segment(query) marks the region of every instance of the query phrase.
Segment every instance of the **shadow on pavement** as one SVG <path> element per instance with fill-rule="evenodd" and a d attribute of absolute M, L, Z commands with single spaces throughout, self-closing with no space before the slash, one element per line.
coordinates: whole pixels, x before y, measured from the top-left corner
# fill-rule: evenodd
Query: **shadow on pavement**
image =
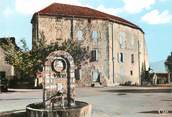
<path fill-rule="evenodd" d="M 172 112 L 172 111 L 164 110 L 154 110 L 152 111 L 146 111 L 140 112 L 138 113 L 151 114 L 171 114 Z"/>
<path fill-rule="evenodd" d="M 24 100 L 37 99 L 42 99 L 40 98 L 13 98 L 11 99 L 0 99 L 0 101 L 4 101 L 15 100 Z"/>
<path fill-rule="evenodd" d="M 9 91 L 4 91 L 0 92 L 0 94 L 5 93 L 12 93 L 17 91 L 11 90 L 7 90 Z"/>
<path fill-rule="evenodd" d="M 21 92 L 21 93 L 26 92 L 30 92 L 28 91 L 21 91 L 13 90 L 10 90 L 1 92 L 0 93 L 4 93 L 2 94 L 7 93 L 7 94 L 10 93 Z"/>
<path fill-rule="evenodd" d="M 118 89 L 112 89 L 110 90 L 102 90 L 102 92 L 118 93 L 172 93 L 172 89 L 122 89 L 116 90 Z"/>
<path fill-rule="evenodd" d="M 16 110 L 4 112 L 0 113 L 0 117 L 26 117 L 26 113 L 24 108 L 23 110 Z"/>
<path fill-rule="evenodd" d="M 7 89 L 9 90 L 0 92 L 0 94 L 3 94 L 8 93 L 6 94 L 10 93 L 14 93 L 17 92 L 21 93 L 30 92 L 35 92 L 36 91 L 37 93 L 38 89 Z M 41 90 L 41 89 L 40 88 L 40 90 Z"/>
<path fill-rule="evenodd" d="M 121 96 L 124 95 L 128 95 L 125 93 L 119 93 L 117 95 Z"/>
<path fill-rule="evenodd" d="M 163 101 L 172 101 L 172 99 L 168 99 L 166 100 L 160 100 Z"/>

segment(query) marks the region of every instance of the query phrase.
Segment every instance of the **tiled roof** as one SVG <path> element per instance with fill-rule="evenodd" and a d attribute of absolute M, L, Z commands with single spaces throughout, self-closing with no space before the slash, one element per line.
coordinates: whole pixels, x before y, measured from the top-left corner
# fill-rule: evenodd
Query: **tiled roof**
<path fill-rule="evenodd" d="M 86 7 L 77 6 L 73 5 L 62 4 L 56 3 L 54 3 L 45 8 L 35 13 L 34 15 L 38 14 L 41 15 L 57 15 L 69 17 L 88 18 L 93 19 L 97 19 L 110 20 L 115 22 L 118 23 L 129 26 L 130 27 L 138 29 L 142 31 L 143 33 L 143 30 L 141 28 L 134 24 L 126 20 L 119 17 L 104 13 L 97 10 L 96 10 Z"/>
<path fill-rule="evenodd" d="M 157 73 L 155 74 L 159 77 L 168 77 L 168 73 Z"/>

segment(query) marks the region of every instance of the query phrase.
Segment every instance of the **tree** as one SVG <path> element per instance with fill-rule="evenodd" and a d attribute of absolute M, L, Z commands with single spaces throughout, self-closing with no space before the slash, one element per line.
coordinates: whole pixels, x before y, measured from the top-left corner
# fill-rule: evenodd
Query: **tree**
<path fill-rule="evenodd" d="M 171 55 L 168 56 L 165 62 L 165 65 L 168 72 L 172 72 L 172 53 L 171 51 Z"/>
<path fill-rule="evenodd" d="M 25 77 L 26 74 L 27 76 L 28 72 L 29 57 L 27 56 L 30 56 L 29 51 L 28 53 L 27 48 L 25 44 L 26 44 L 24 40 L 21 40 L 22 46 L 21 48 L 17 47 L 12 41 L 13 40 L 7 39 L 7 43 L 4 43 L 0 46 L 3 48 L 5 56 L 6 56 L 6 61 L 10 64 L 14 66 L 14 67 L 18 74 L 19 72 L 21 77 L 22 75 L 22 78 Z"/>
<path fill-rule="evenodd" d="M 8 63 L 14 66 L 16 72 L 20 73 L 21 79 L 23 79 L 29 77 L 35 77 L 36 73 L 41 70 L 46 58 L 49 54 L 50 53 L 57 50 L 63 50 L 68 52 L 73 56 L 75 64 L 76 64 L 78 67 L 80 63 L 89 57 L 88 54 L 88 53 L 85 48 L 81 47 L 82 46 L 78 43 L 70 40 L 66 41 L 65 41 L 61 44 L 57 43 L 59 42 L 52 43 L 48 45 L 44 44 L 46 43 L 44 39 L 45 38 L 40 38 L 38 44 L 39 42 L 39 46 L 33 50 L 29 51 L 25 40 L 23 39 L 19 42 L 21 42 L 21 47 L 17 49 L 13 43 L 9 41 L 8 44 L 6 44 L 2 45 L 2 47 L 5 51 L 6 59 Z"/>
<path fill-rule="evenodd" d="M 149 83 L 151 83 L 151 73 L 152 69 L 149 67 L 147 71 L 145 61 L 142 65 L 141 76 L 141 85 L 145 85 Z"/>

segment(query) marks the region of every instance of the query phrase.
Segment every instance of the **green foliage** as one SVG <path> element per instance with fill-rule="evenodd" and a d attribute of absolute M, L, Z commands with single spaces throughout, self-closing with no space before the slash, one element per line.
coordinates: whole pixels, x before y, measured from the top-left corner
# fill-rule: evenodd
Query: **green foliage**
<path fill-rule="evenodd" d="M 13 65 L 15 69 L 18 72 L 16 73 L 20 73 L 20 75 L 22 78 L 27 77 L 28 77 L 28 75 L 31 71 L 30 67 L 31 67 L 32 62 L 30 58 L 32 57 L 30 56 L 32 56 L 28 50 L 26 43 L 24 39 L 21 40 L 22 47 L 20 48 L 16 47 L 16 45 L 9 40 L 6 41 L 9 41 L 5 44 L 1 45 L 1 46 L 4 50 L 4 52 L 6 56 L 6 60 L 9 64 Z"/>
<path fill-rule="evenodd" d="M 141 75 L 141 83 L 146 82 L 144 81 L 148 81 L 148 78 L 146 76 L 146 68 L 145 63 L 142 64 Z"/>
<path fill-rule="evenodd" d="M 150 71 L 152 70 L 149 66 L 148 70 L 146 70 L 146 66 L 144 62 L 142 65 L 141 78 L 141 82 L 143 86 L 143 83 L 148 82 L 146 83 L 151 82 L 151 75 Z"/>
<path fill-rule="evenodd" d="M 172 72 L 172 53 L 171 51 L 171 55 L 168 56 L 165 62 L 165 65 L 168 72 Z"/>
<path fill-rule="evenodd" d="M 84 60 L 88 58 L 88 54 L 86 50 L 87 49 L 82 48 L 80 44 L 76 42 L 72 41 L 69 40 L 62 43 L 63 44 L 58 44 L 58 42 L 56 42 L 48 45 L 44 44 L 46 43 L 43 36 L 39 41 L 38 43 L 39 45 L 37 48 L 33 49 L 30 52 L 29 50 L 25 41 L 25 40 L 22 39 L 21 42 L 21 48 L 19 49 L 17 49 L 13 43 L 9 41 L 8 44 L 3 45 L 2 47 L 5 51 L 6 59 L 9 63 L 10 64 L 14 66 L 16 72 L 20 73 L 21 78 L 32 77 L 34 77 L 38 71 L 42 71 L 41 70 L 46 58 L 49 54 L 50 53 L 57 50 L 63 50 L 68 52 L 73 56 L 75 64 L 78 65 Z"/>

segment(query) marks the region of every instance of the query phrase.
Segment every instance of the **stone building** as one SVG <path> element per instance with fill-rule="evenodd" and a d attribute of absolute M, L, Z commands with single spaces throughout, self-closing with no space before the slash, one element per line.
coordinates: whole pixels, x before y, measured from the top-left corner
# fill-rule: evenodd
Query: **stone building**
<path fill-rule="evenodd" d="M 4 51 L 1 46 L 2 44 L 6 44 L 9 42 L 6 40 L 11 40 L 14 44 L 15 42 L 15 38 L 11 37 L 9 38 L 0 38 L 0 75 L 5 75 L 5 77 L 9 80 L 13 78 L 14 76 L 14 67 L 12 65 L 8 64 L 6 60 L 5 61 L 5 56 Z"/>
<path fill-rule="evenodd" d="M 172 73 L 152 73 L 151 76 L 152 74 L 151 81 L 152 79 L 152 83 L 153 85 L 162 84 L 170 84 L 172 81 Z"/>
<path fill-rule="evenodd" d="M 148 67 L 148 57 L 146 48 L 146 44 L 143 30 L 136 25 L 122 18 L 104 13 L 90 8 L 78 6 L 54 3 L 49 6 L 35 13 L 31 21 L 32 25 L 32 37 L 33 49 L 39 46 L 38 40 L 41 38 L 41 34 L 44 34 L 46 44 L 50 44 L 56 41 L 61 42 L 68 40 L 72 40 L 76 41 L 84 47 L 90 52 L 90 60 L 82 63 L 80 70 L 76 70 L 77 76 L 77 81 L 79 85 L 89 86 L 95 83 L 99 83 L 105 86 L 111 86 L 117 84 L 125 84 L 126 82 L 130 82 L 133 84 L 141 84 L 141 74 L 143 66 Z"/>

